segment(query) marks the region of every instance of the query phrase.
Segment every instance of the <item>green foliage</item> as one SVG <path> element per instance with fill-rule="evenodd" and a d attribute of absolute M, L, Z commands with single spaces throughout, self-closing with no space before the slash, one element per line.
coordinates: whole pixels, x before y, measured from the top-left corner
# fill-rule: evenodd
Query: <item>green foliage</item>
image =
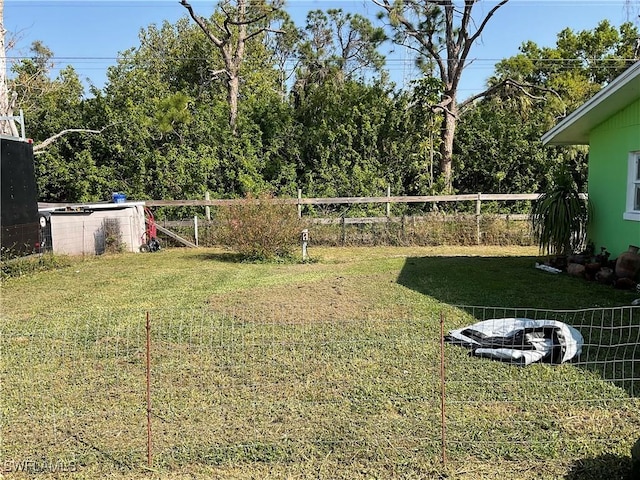
<path fill-rule="evenodd" d="M 225 78 L 210 74 L 224 67 L 220 52 L 211 46 L 203 32 L 186 18 L 141 30 L 139 45 L 122 53 L 117 64 L 109 69 L 105 90 L 92 88 L 88 99 L 76 72 L 69 66 L 52 79 L 54 53 L 41 43 L 33 43 L 32 56 L 14 65 L 11 85 L 27 118 L 27 135 L 33 137 L 36 144 L 68 128 L 98 129 L 99 134 L 77 133 L 63 136 L 36 157 L 36 173 L 41 201 L 82 202 L 109 200 L 112 191 L 122 191 L 131 199 L 201 199 L 208 190 L 214 198 L 231 198 L 268 191 L 278 196 L 294 196 L 300 187 L 307 196 L 383 196 L 388 186 L 397 195 L 438 194 L 448 187 L 440 171 L 442 119 L 431 108 L 440 100 L 443 84 L 428 74 L 401 91 L 389 83 L 378 48 L 385 39 L 384 31 L 358 15 L 335 9 L 310 12 L 305 29 L 299 30 L 282 10 L 268 20 L 277 23 L 285 33 L 262 32 L 248 43 L 240 72 L 242 83 L 236 131 L 230 128 Z M 523 43 L 520 54 L 498 63 L 492 85 L 507 77 L 531 86 L 527 93 L 512 84 L 460 113 L 454 148 L 454 185 L 457 193 L 482 192 L 494 193 L 535 192 L 547 188 L 560 165 L 568 165 L 580 191 L 586 186 L 586 148 L 541 146 L 540 137 L 556 122 L 622 71 L 637 54 L 633 47 L 639 31 L 631 24 L 624 24 L 617 30 L 604 21 L 594 29 L 575 33 L 567 29 L 560 33 L 555 47 L 538 47 L 534 42 Z M 416 2 L 414 15 L 425 15 L 424 29 L 436 35 L 443 21 L 436 7 L 427 12 Z M 286 62 L 294 55 L 300 61 L 293 78 L 286 78 Z M 256 32 L 267 24 L 263 22 L 250 27 Z M 220 11 L 209 22 L 222 18 Z"/>
<path fill-rule="evenodd" d="M 308 13 L 303 38 L 298 47 L 301 63 L 297 71 L 296 87 L 303 89 L 310 85 L 322 84 L 328 81 L 364 80 L 371 77 L 371 70 L 376 74 L 381 71 L 386 59 L 377 49 L 387 39 L 383 27 L 374 27 L 368 19 L 359 14 L 345 13 L 340 9 L 330 9 L 326 12 L 315 10 Z"/>
<path fill-rule="evenodd" d="M 383 193 L 386 189 L 385 173 L 377 155 L 377 144 L 384 134 L 381 129 L 392 102 L 384 88 L 380 86 L 368 86 L 354 82 L 347 82 L 338 86 L 328 84 L 320 85 L 308 92 L 296 112 L 296 119 L 301 125 L 301 138 L 299 138 L 302 163 L 298 166 L 301 183 L 306 186 L 305 191 L 314 196 L 335 196 L 366 195 L 370 192 Z"/>
<path fill-rule="evenodd" d="M 67 256 L 55 255 L 47 253 L 42 255 L 16 258 L 0 261 L 0 280 L 6 281 L 10 278 L 19 277 L 36 274 L 34 273 L 64 268 L 70 265 L 71 261 Z"/>
<path fill-rule="evenodd" d="M 301 230 L 301 224 L 294 206 L 287 204 L 273 202 L 274 197 L 264 194 L 259 196 L 247 195 L 243 204 L 222 207 L 218 210 L 216 217 L 218 225 L 218 241 L 223 245 L 239 253 L 249 260 L 266 260 L 285 259 L 292 256 L 298 243 Z"/>
<path fill-rule="evenodd" d="M 83 99 L 83 87 L 73 67 L 63 67 L 56 78 L 51 79 L 50 74 L 53 67 L 53 52 L 39 42 L 34 42 L 32 49 L 34 56 L 30 59 L 25 59 L 11 67 L 15 76 L 11 79 L 11 86 L 18 96 L 18 105 L 24 111 L 26 119 L 26 134 L 33 139 L 36 145 L 66 129 L 93 128 L 95 110 L 88 108 L 91 104 Z M 93 134 L 77 133 L 63 136 L 44 150 L 35 155 L 36 177 L 39 189 L 39 199 L 43 201 L 93 201 L 103 199 L 110 188 L 111 170 L 100 162 L 99 154 L 93 150 L 92 138 Z"/>
<path fill-rule="evenodd" d="M 588 210 L 586 201 L 581 198 L 570 175 L 566 171 L 559 176 L 551 189 L 546 192 L 534 203 L 531 214 L 533 233 L 538 242 L 540 249 L 548 254 L 563 255 L 568 255 L 575 252 L 584 247 L 586 239 L 586 228 L 588 217 Z"/>
<path fill-rule="evenodd" d="M 603 20 L 594 29 L 575 32 L 568 28 L 558 33 L 555 47 L 541 47 L 530 41 L 523 43 L 520 49 L 521 53 L 513 57 L 503 60 L 496 65 L 497 78 L 510 78 L 553 90 L 561 99 L 564 106 L 557 105 L 554 100 L 556 108 L 561 107 L 560 113 L 566 114 L 580 105 L 636 61 L 640 59 L 640 52 L 635 49 L 637 39 L 639 35 L 638 29 L 630 23 L 623 23 L 617 31 L 607 20 Z"/>
<path fill-rule="evenodd" d="M 168 133 L 174 131 L 177 125 L 183 125 L 188 126 L 191 122 L 191 115 L 188 109 L 189 97 L 180 91 L 164 99 L 160 99 L 155 117 L 158 128 L 162 133 Z"/>
<path fill-rule="evenodd" d="M 530 41 L 522 43 L 520 54 L 503 60 L 496 65 L 496 76 L 488 81 L 492 86 L 502 80 L 511 79 L 520 84 L 510 83 L 489 97 L 477 103 L 462 116 L 455 142 L 455 185 L 458 191 L 473 192 L 477 191 L 506 193 L 523 192 L 535 192 L 547 189 L 561 168 L 567 168 L 580 191 L 585 191 L 587 175 L 587 150 L 583 147 L 544 147 L 539 140 L 543 134 L 556 124 L 558 120 L 583 103 L 630 65 L 639 55 L 631 48 L 638 36 L 638 30 L 630 24 L 623 24 L 618 31 L 604 20 L 595 29 L 578 32 L 566 29 L 558 34 L 555 47 L 541 47 Z"/>
<path fill-rule="evenodd" d="M 472 192 L 519 193 L 535 193 L 547 188 L 561 159 L 555 150 L 543 147 L 540 138 L 548 128 L 544 112 L 539 108 L 534 109 L 525 116 L 517 105 L 503 99 L 494 97 L 481 102 L 465 114 L 460 121 L 454 148 L 456 169 L 454 185 L 458 191 Z M 586 163 L 586 157 L 580 160 Z"/>

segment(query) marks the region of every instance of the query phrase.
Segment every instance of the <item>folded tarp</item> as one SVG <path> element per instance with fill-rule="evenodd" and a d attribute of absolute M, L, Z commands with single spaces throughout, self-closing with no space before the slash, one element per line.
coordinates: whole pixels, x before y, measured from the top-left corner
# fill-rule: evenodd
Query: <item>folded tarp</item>
<path fill-rule="evenodd" d="M 559 364 L 572 360 L 580 354 L 584 340 L 579 331 L 572 327 L 561 322 L 550 320 L 535 320 L 524 318 L 502 318 L 482 321 L 464 328 L 450 331 L 445 338 L 448 342 L 470 348 L 474 356 L 485 357 L 517 364 L 526 365 L 536 362 Z"/>

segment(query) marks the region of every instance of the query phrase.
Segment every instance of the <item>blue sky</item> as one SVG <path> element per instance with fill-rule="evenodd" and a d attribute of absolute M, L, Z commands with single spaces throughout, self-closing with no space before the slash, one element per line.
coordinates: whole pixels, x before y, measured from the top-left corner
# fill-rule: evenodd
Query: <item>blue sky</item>
<path fill-rule="evenodd" d="M 167 20 L 173 23 L 187 13 L 177 0 L 140 0 L 130 1 L 100 0 L 5 0 L 4 21 L 9 36 L 17 40 L 16 48 L 7 54 L 13 59 L 29 55 L 28 48 L 32 41 L 40 40 L 54 52 L 57 66 L 73 65 L 82 79 L 89 79 L 100 88 L 105 84 L 107 66 L 115 64 L 119 52 L 138 45 L 138 34 L 141 28 Z M 631 13 L 624 0 L 512 0 L 498 11 L 487 26 L 481 39 L 469 55 L 476 60 L 464 71 L 460 89 L 460 98 L 464 98 L 482 90 L 497 61 L 516 54 L 523 41 L 532 40 L 540 46 L 554 46 L 557 33 L 567 26 L 575 31 L 595 28 L 600 20 L 607 19 L 616 27 L 627 19 L 638 20 L 640 2 L 634 1 Z M 298 26 L 302 27 L 308 10 L 338 8 L 363 14 L 375 22 L 378 9 L 371 0 L 287 0 L 287 8 Z M 410 54 L 401 47 L 388 44 L 381 49 L 389 58 L 387 66 L 394 81 L 401 85 L 415 76 Z M 212 13 L 215 2 L 211 0 L 192 0 L 192 5 L 199 14 L 207 16 Z M 495 5 L 496 1 L 481 1 L 475 6 L 476 18 L 480 18 Z"/>

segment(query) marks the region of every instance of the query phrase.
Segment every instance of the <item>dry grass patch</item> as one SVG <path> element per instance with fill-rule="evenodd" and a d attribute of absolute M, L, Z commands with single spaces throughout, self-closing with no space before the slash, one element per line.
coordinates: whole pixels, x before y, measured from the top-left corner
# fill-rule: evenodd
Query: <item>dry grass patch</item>
<path fill-rule="evenodd" d="M 351 280 L 347 282 L 344 277 L 338 276 L 330 279 L 293 285 L 279 286 L 267 288 L 255 288 L 247 291 L 235 292 L 214 295 L 208 299 L 208 303 L 215 312 L 226 312 L 243 321 L 252 321 L 294 323 L 316 322 L 321 319 L 351 318 L 368 307 L 366 299 Z"/>

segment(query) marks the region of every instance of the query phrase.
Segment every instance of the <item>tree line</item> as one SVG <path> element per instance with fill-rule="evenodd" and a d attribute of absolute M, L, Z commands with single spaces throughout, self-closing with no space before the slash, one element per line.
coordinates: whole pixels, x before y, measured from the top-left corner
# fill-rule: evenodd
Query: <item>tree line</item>
<path fill-rule="evenodd" d="M 639 31 L 630 21 L 617 28 L 603 20 L 593 30 L 559 32 L 553 47 L 524 42 L 518 54 L 498 62 L 483 94 L 466 99 L 457 98 L 457 84 L 473 44 L 496 8 L 507 8 L 502 1 L 483 19 L 474 22 L 471 10 L 475 2 L 464 2 L 464 10 L 453 9 L 454 2 L 396 2 L 373 0 L 381 9 L 379 26 L 360 15 L 337 9 L 310 11 L 303 26 L 295 25 L 280 0 L 220 1 L 212 17 L 201 17 L 186 0 L 180 0 L 187 14 L 176 22 L 148 26 L 140 31 L 139 44 L 121 53 L 117 63 L 108 70 L 106 86 L 85 90 L 74 67 L 68 66 L 52 79 L 54 52 L 41 42 L 32 43 L 30 57 L 13 64 L 6 83 L 27 119 L 28 133 L 36 145 L 49 142 L 36 151 L 36 172 L 42 202 L 83 202 L 109 199 L 112 191 L 121 191 L 135 199 L 176 199 L 203 198 L 206 191 L 221 199 L 265 192 L 280 196 L 295 196 L 299 187 L 309 196 L 377 196 L 390 187 L 395 195 L 431 194 L 455 192 L 527 193 L 545 190 L 559 170 L 569 171 L 580 189 L 586 189 L 586 149 L 582 147 L 541 147 L 541 135 L 640 58 Z M 417 51 L 421 76 L 405 87 L 392 83 L 379 47 L 390 40 Z"/>

